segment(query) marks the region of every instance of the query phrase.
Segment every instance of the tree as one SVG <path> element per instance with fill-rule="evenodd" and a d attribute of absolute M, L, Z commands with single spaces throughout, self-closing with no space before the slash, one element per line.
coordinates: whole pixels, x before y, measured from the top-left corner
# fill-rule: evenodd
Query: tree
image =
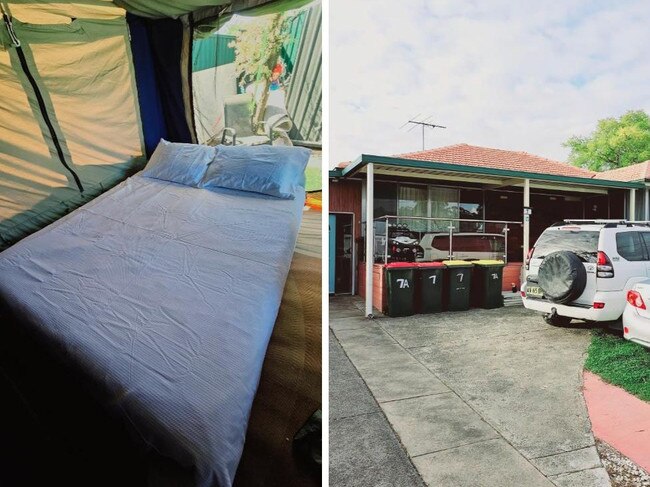
<path fill-rule="evenodd" d="M 562 146 L 570 148 L 569 162 L 576 166 L 596 171 L 601 171 L 623 167 L 650 159 L 650 116 L 642 110 L 633 110 L 626 113 L 619 118 L 607 118 L 599 120 L 595 131 L 588 136 L 571 136 Z"/>
<path fill-rule="evenodd" d="M 282 46 L 289 37 L 285 27 L 291 17 L 283 14 L 277 14 L 270 16 L 261 17 L 252 22 L 238 32 L 235 40 L 228 45 L 234 48 L 236 54 L 235 65 L 237 72 L 243 74 L 241 82 L 242 86 L 252 82 L 261 83 L 261 93 L 253 117 L 253 123 L 257 127 L 262 120 L 268 99 L 268 92 L 272 70 L 278 61 Z"/>

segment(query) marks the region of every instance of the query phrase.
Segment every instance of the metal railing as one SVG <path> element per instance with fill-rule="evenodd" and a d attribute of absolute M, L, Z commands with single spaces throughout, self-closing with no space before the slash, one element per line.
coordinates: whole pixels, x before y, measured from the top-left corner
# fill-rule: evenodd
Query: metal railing
<path fill-rule="evenodd" d="M 466 231 L 459 231 L 456 233 L 463 233 L 490 234 L 493 232 L 487 232 L 487 224 L 503 225 L 502 231 L 493 234 L 503 233 L 504 242 L 503 259 L 507 264 L 508 258 L 508 238 L 509 226 L 518 225 L 523 225 L 523 222 L 517 221 L 494 220 L 472 219 L 433 217 L 420 217 L 388 215 L 373 219 L 375 224 L 384 222 L 384 233 L 385 237 L 383 257 L 384 264 L 388 264 L 389 234 L 389 221 L 394 219 L 397 223 L 401 220 L 406 220 L 428 222 L 448 222 L 447 227 L 449 238 L 448 260 L 454 260 L 453 243 L 454 231 L 456 228 L 455 222 L 460 230 L 461 224 L 465 222 L 479 225 L 483 231 L 468 232 Z M 418 233 L 444 233 L 428 230 L 425 232 L 411 230 L 407 227 L 408 231 Z M 373 227 L 373 238 L 377 237 Z M 377 252 L 373 252 L 373 261 Z"/>

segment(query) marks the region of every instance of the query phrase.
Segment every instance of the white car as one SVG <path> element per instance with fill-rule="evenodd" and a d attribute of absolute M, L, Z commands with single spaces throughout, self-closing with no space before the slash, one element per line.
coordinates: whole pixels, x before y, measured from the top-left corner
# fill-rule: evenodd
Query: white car
<path fill-rule="evenodd" d="M 627 302 L 623 316 L 623 327 L 624 337 L 629 340 L 650 348 L 650 307 L 650 280 L 645 280 L 634 285 L 633 289 L 629 290 L 627 294 Z"/>
<path fill-rule="evenodd" d="M 451 250 L 455 260 L 478 260 L 482 259 L 493 260 L 503 259 L 505 251 L 505 238 L 503 234 L 478 233 L 463 232 L 461 233 L 454 233 L 451 242 Z M 450 251 L 450 240 L 449 233 L 427 233 L 421 239 L 419 243 L 423 250 L 423 257 L 416 260 L 420 261 L 432 261 L 448 259 Z"/>
<path fill-rule="evenodd" d="M 647 224 L 615 220 L 567 220 L 546 229 L 529 252 L 525 265 L 525 278 L 522 287 L 523 304 L 526 308 L 542 312 L 547 323 L 558 326 L 568 325 L 572 319 L 592 321 L 614 321 L 621 318 L 627 302 L 627 292 L 640 282 L 650 277 L 650 228 Z"/>

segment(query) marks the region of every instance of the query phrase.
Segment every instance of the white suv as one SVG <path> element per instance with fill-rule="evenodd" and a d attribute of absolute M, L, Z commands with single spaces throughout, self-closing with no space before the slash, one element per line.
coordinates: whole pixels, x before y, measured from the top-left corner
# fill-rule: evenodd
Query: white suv
<path fill-rule="evenodd" d="M 625 308 L 627 292 L 637 283 L 650 277 L 650 227 L 644 222 L 630 222 L 622 220 L 565 220 L 546 229 L 529 252 L 525 264 L 524 282 L 522 286 L 523 303 L 526 308 L 542 312 L 547 323 L 558 326 L 568 325 L 572 319 L 595 321 L 614 321 L 620 318 Z"/>

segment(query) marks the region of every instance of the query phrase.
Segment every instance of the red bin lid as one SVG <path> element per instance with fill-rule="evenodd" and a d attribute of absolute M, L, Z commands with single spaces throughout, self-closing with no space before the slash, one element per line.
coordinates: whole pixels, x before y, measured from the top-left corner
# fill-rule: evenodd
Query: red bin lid
<path fill-rule="evenodd" d="M 416 265 L 420 268 L 441 268 L 446 266 L 440 262 L 421 262 Z"/>
<path fill-rule="evenodd" d="M 386 268 L 413 268 L 417 267 L 417 264 L 412 262 L 394 262 L 386 265 Z"/>

